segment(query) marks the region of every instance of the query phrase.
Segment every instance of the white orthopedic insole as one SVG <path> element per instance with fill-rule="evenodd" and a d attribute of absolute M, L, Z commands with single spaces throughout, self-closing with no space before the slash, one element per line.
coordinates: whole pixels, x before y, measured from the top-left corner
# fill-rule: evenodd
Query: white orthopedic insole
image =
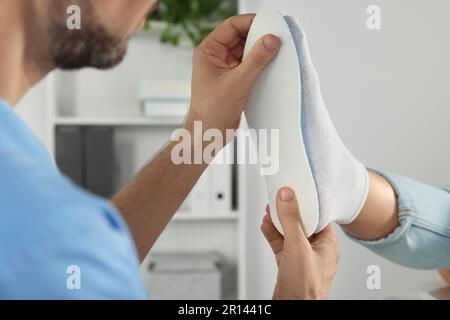
<path fill-rule="evenodd" d="M 279 189 L 283 187 L 290 187 L 295 190 L 300 208 L 304 233 L 309 237 L 315 233 L 319 222 L 319 203 L 315 184 L 303 142 L 302 131 L 300 127 L 301 123 L 302 107 L 301 93 L 302 83 L 300 65 L 296 45 L 284 16 L 276 10 L 266 10 L 256 16 L 249 32 L 244 54 L 244 59 L 257 41 L 265 35 L 270 34 L 278 36 L 281 40 L 282 44 L 278 55 L 259 77 L 248 100 L 245 113 L 249 127 L 257 130 L 264 129 L 269 130 L 268 135 L 272 129 L 278 129 L 280 138 L 279 143 L 279 155 L 272 155 L 272 158 L 279 156 L 279 172 L 274 175 L 265 176 L 270 204 L 272 220 L 279 231 L 283 233 L 278 217 L 276 206 L 276 199 Z"/>

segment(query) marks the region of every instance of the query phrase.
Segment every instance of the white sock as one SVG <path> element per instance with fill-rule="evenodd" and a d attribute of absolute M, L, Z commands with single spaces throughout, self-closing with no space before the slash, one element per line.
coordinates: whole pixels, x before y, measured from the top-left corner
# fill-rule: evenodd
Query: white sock
<path fill-rule="evenodd" d="M 368 173 L 365 167 L 352 155 L 341 141 L 331 120 L 321 94 L 319 78 L 311 59 L 307 39 L 302 27 L 295 18 L 285 17 L 297 46 L 302 78 L 302 118 L 301 125 L 305 147 L 317 189 L 319 204 L 319 224 L 316 232 L 321 232 L 329 223 L 349 224 L 356 219 L 365 203 L 368 192 Z"/>

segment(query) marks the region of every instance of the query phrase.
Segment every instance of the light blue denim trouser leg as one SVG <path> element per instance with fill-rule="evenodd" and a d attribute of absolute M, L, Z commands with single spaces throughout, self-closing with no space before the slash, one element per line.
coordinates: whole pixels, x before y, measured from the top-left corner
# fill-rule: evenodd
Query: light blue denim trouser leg
<path fill-rule="evenodd" d="M 450 268 L 450 188 L 439 189 L 405 178 L 373 170 L 372 171 L 381 175 L 389 181 L 397 193 L 399 204 L 399 219 L 400 226 L 387 238 L 377 241 L 363 241 L 350 237 L 377 254 L 404 266 L 417 269 L 437 269 Z"/>

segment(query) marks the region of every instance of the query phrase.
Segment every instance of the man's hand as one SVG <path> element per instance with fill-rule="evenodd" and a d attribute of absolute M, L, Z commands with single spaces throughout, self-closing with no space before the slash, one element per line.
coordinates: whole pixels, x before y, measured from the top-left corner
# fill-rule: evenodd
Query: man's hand
<path fill-rule="evenodd" d="M 194 63 L 191 107 L 185 126 L 188 130 L 192 128 L 194 121 L 201 121 L 204 129 L 218 129 L 223 132 L 227 129 L 237 129 L 247 97 L 255 80 L 267 64 L 271 62 L 276 55 L 280 46 L 280 40 L 273 36 L 266 36 L 255 46 L 249 56 L 243 62 L 242 59 L 246 38 L 254 17 L 252 14 L 229 19 L 216 29 L 196 50 L 194 56 Z M 169 144 L 120 192 L 113 199 L 114 204 L 122 213 L 125 218 L 134 238 L 140 256 L 143 260 L 162 232 L 188 195 L 206 168 L 206 164 L 200 165 L 176 165 L 172 160 L 172 151 L 174 144 Z"/>
<path fill-rule="evenodd" d="M 308 300 L 327 299 L 336 273 L 340 254 L 337 237 L 332 226 L 327 227 L 324 231 L 308 240 L 303 232 L 298 204 L 293 190 L 288 188 L 282 188 L 277 197 L 277 209 L 279 217 L 285 236 L 283 237 L 276 229 L 270 217 L 270 211 L 266 214 L 261 228 L 275 255 L 279 269 L 277 282 L 273 298 L 277 300 Z"/>
<path fill-rule="evenodd" d="M 212 128 L 224 131 L 228 129 L 238 129 L 244 107 L 253 85 L 258 76 L 277 54 L 281 44 L 279 39 L 272 35 L 268 35 L 259 40 L 247 58 L 243 62 L 243 53 L 247 35 L 255 15 L 243 15 L 234 17 L 228 19 L 212 32 L 195 51 L 193 61 L 192 95 L 190 111 L 187 122 L 202 121 L 204 128 Z"/>

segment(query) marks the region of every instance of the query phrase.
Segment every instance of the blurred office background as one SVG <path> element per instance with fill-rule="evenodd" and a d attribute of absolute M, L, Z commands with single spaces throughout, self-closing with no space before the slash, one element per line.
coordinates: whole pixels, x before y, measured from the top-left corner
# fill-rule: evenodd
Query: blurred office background
<path fill-rule="evenodd" d="M 448 162 L 450 155 L 450 96 L 448 88 L 450 81 L 450 47 L 448 40 L 450 2 L 443 0 L 425 1 L 307 0 L 242 0 L 226 8 L 244 13 L 257 12 L 265 7 L 275 8 L 300 20 L 308 35 L 313 58 L 321 78 L 323 94 L 331 115 L 342 138 L 353 153 L 367 165 L 414 178 L 436 186 L 450 184 L 450 172 Z M 156 22 L 131 41 L 128 55 L 123 64 L 111 71 L 84 70 L 76 73 L 55 72 L 43 83 L 31 91 L 17 109 L 64 168 L 79 179 L 78 183 L 105 195 L 118 191 L 164 144 L 181 122 L 189 96 L 192 51 L 191 40 L 167 31 L 164 22 Z M 273 257 L 259 229 L 267 200 L 263 181 L 256 166 L 216 166 L 206 175 L 158 242 L 154 250 L 141 267 L 151 298 L 186 298 L 201 297 L 221 299 L 270 299 L 277 272 Z M 331 297 L 338 299 L 384 299 L 412 293 L 440 281 L 435 272 L 410 270 L 393 264 L 355 244 L 341 234 L 342 260 Z M 381 6 L 382 30 L 372 32 L 366 28 L 367 7 L 373 4 Z M 367 267 L 378 265 L 382 271 L 381 290 L 369 290 L 366 285 Z M 173 44 L 162 43 L 160 34 L 165 34 L 165 41 Z"/>

